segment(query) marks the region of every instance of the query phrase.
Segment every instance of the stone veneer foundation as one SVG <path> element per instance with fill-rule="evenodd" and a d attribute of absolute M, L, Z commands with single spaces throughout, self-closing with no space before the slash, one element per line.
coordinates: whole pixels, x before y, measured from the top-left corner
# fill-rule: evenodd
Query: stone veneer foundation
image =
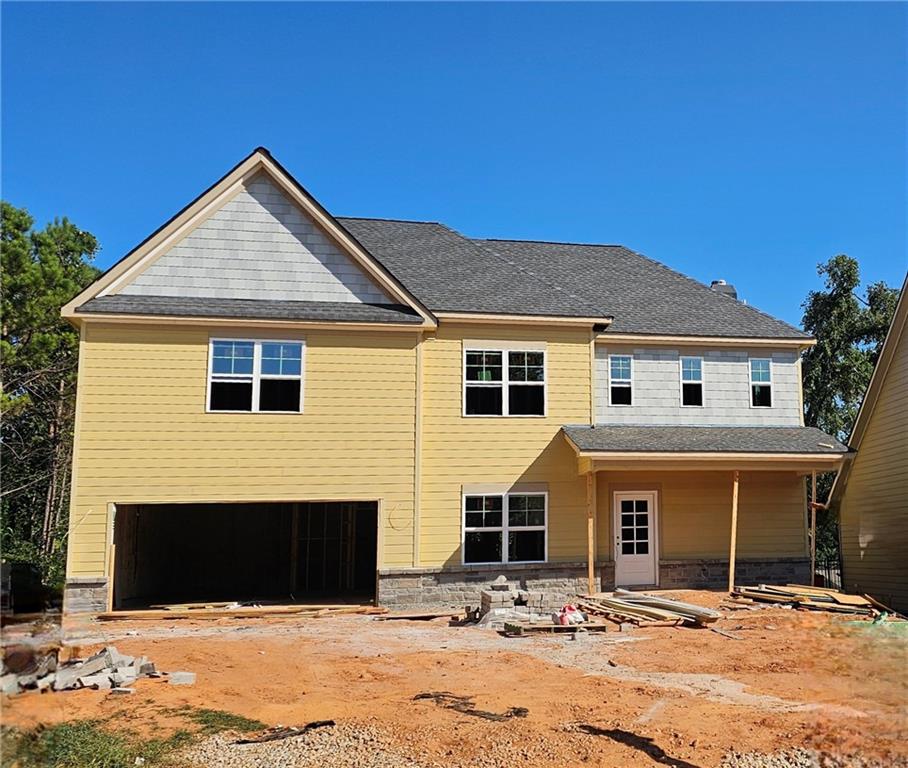
<path fill-rule="evenodd" d="M 441 608 L 479 606 L 481 591 L 500 575 L 505 576 L 511 589 L 545 593 L 546 609 L 559 608 L 575 595 L 588 592 L 586 563 L 549 563 L 543 564 L 381 570 L 379 574 L 379 604 L 394 610 L 406 610 L 414 607 Z M 659 565 L 660 589 L 685 588 L 723 589 L 728 585 L 728 560 L 714 559 L 661 561 Z M 809 560 L 805 558 L 738 559 L 736 566 L 736 581 L 740 584 L 772 583 L 809 583 Z M 597 591 L 609 591 L 615 589 L 614 562 L 599 562 L 596 566 L 595 587 Z"/>
<path fill-rule="evenodd" d="M 88 613 L 99 613 L 107 610 L 108 581 L 106 577 L 74 577 L 67 579 L 64 590 L 63 610 L 65 614 Z"/>

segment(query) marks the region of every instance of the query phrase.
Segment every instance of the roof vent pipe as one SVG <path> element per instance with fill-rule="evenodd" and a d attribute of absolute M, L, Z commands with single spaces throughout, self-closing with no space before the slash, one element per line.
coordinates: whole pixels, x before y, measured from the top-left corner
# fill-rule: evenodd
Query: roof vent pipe
<path fill-rule="evenodd" d="M 734 286 L 729 284 L 723 279 L 713 280 L 710 286 L 711 290 L 727 295 L 734 299 L 737 299 L 737 292 Z"/>

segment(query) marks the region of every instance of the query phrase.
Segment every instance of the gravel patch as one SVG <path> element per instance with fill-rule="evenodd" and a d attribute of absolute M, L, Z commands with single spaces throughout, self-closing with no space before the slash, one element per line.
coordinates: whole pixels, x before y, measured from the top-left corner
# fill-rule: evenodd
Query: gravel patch
<path fill-rule="evenodd" d="M 390 743 L 389 739 L 376 728 L 366 725 L 341 724 L 315 730 L 296 736 L 275 741 L 251 744 L 236 744 L 237 736 L 227 733 L 216 734 L 178 754 L 182 764 L 202 766 L 209 768 L 318 768 L 425 768 L 425 764 L 417 762 L 403 754 Z"/>
<path fill-rule="evenodd" d="M 749 752 L 745 753 L 731 752 L 725 755 L 721 764 L 721 768 L 821 768 L 820 757 L 814 752 L 801 749 L 792 749 L 771 753 Z"/>

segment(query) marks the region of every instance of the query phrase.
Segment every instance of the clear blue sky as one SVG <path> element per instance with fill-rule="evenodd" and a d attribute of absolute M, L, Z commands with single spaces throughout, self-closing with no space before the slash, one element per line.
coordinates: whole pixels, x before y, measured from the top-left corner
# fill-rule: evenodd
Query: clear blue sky
<path fill-rule="evenodd" d="M 101 239 L 100 266 L 109 266 L 257 145 L 265 145 L 334 214 L 439 220 L 469 235 L 625 244 L 704 281 L 723 276 L 750 302 L 796 324 L 806 290 L 819 285 L 814 265 L 841 251 L 859 258 L 865 279 L 900 284 L 908 264 L 906 169 L 906 5 L 902 4 L 447 4 L 2 4 L 2 195 L 31 211 L 40 224 L 63 214 Z"/>

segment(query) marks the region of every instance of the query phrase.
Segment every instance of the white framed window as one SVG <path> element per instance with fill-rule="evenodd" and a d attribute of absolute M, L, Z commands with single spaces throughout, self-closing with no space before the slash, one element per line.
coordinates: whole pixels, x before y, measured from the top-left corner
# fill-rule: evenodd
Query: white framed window
<path fill-rule="evenodd" d="M 772 372 L 771 359 L 763 358 L 751 358 L 749 361 L 750 373 L 751 407 L 772 407 Z"/>
<path fill-rule="evenodd" d="M 462 560 L 464 564 L 485 564 L 543 562 L 547 561 L 547 492 L 502 494 L 464 494 L 463 499 L 463 521 Z"/>
<path fill-rule="evenodd" d="M 206 407 L 209 412 L 254 412 L 301 413 L 303 409 L 303 391 L 305 342 L 300 340 L 212 339 L 209 344 L 209 363 Z"/>
<path fill-rule="evenodd" d="M 546 416 L 546 376 L 545 351 L 537 350 L 464 348 L 464 369 L 463 416 Z"/>
<path fill-rule="evenodd" d="M 609 355 L 609 404 L 615 406 L 631 406 L 633 399 L 633 357 L 629 355 Z"/>
<path fill-rule="evenodd" d="M 680 357 L 680 364 L 681 407 L 700 407 L 704 406 L 703 361 L 702 357 Z"/>

